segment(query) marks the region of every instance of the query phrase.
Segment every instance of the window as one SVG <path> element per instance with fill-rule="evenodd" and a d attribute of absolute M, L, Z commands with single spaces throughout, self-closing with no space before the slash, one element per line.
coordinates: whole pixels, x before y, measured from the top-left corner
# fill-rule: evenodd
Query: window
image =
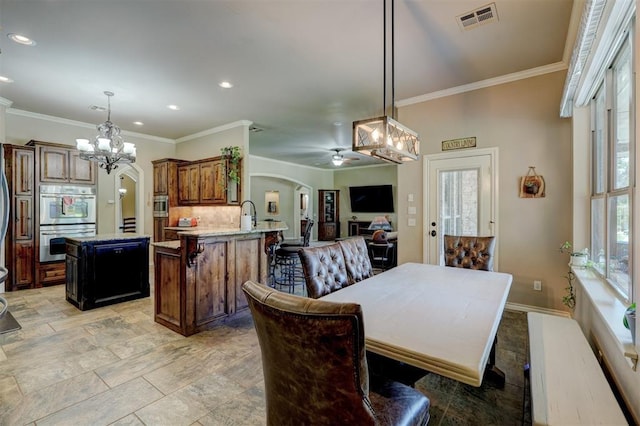
<path fill-rule="evenodd" d="M 631 243 L 632 193 L 634 178 L 634 164 L 633 160 L 634 144 L 634 102 L 632 81 L 633 75 L 633 58 L 631 46 L 631 39 L 628 35 L 622 44 L 591 104 L 592 116 L 592 185 L 591 208 L 591 255 L 594 267 L 612 285 L 628 299 L 631 299 L 632 268 L 631 259 Z"/>

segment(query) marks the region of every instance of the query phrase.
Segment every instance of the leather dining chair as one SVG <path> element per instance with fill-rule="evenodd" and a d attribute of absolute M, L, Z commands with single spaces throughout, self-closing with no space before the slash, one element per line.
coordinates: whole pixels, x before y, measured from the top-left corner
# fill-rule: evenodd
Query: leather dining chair
<path fill-rule="evenodd" d="M 444 235 L 444 252 L 445 266 L 464 268 L 485 271 L 493 271 L 493 262 L 495 246 L 496 241 L 494 236 L 458 236 Z M 505 380 L 504 373 L 495 366 L 497 339 L 496 335 L 491 349 L 489 358 L 484 375 L 496 383 L 500 386 L 504 386 Z"/>
<path fill-rule="evenodd" d="M 374 275 L 373 268 L 369 257 L 366 240 L 361 236 L 357 236 L 338 241 L 343 253 L 348 279 L 350 284 L 361 281 Z"/>
<path fill-rule="evenodd" d="M 478 270 L 493 271 L 493 264 L 495 244 L 495 236 L 460 236 L 444 235 L 444 261 L 446 266 L 465 268 Z"/>
<path fill-rule="evenodd" d="M 331 244 L 323 246 L 302 248 L 297 253 L 301 262 L 308 297 L 316 299 L 350 285 L 343 253 L 340 244 Z"/>
<path fill-rule="evenodd" d="M 267 425 L 426 425 L 429 420 L 430 401 L 425 395 L 412 388 L 397 382 L 370 379 L 365 354 L 364 326 L 361 306 L 353 303 L 338 303 L 311 299 L 283 293 L 257 283 L 246 281 L 242 288 L 247 297 L 261 349 L 265 389 Z"/>

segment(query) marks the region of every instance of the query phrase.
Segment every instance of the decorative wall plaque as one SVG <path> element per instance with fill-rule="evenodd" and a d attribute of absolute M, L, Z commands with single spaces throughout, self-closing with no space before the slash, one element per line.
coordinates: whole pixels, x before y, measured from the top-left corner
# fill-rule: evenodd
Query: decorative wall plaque
<path fill-rule="evenodd" d="M 545 183 L 543 177 L 537 174 L 534 166 L 529 166 L 528 174 L 520 178 L 520 198 L 540 198 L 545 197 Z"/>
<path fill-rule="evenodd" d="M 442 151 L 461 149 L 476 147 L 476 137 L 465 137 L 467 138 L 451 139 L 453 140 L 442 141 Z"/>

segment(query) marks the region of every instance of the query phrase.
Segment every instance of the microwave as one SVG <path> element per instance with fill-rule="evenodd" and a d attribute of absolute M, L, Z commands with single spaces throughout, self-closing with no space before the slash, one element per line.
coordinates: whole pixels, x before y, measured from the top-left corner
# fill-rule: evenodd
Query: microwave
<path fill-rule="evenodd" d="M 169 217 L 169 197 L 165 195 L 158 195 L 153 197 L 153 217 Z"/>

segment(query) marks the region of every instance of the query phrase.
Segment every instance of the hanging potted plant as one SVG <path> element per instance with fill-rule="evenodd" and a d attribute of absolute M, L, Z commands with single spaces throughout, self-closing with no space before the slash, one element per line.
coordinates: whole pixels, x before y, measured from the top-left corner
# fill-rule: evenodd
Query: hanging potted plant
<path fill-rule="evenodd" d="M 571 258 L 569 266 L 585 267 L 588 263 L 588 253 L 587 248 L 580 252 L 573 252 L 571 243 L 567 241 L 561 245 L 560 252 L 570 254 Z M 576 303 L 576 296 L 574 284 L 575 279 L 575 275 L 570 268 L 565 278 L 567 279 L 568 285 L 566 288 L 567 294 L 562 299 L 563 304 L 569 308 L 574 310 Z"/>
<path fill-rule="evenodd" d="M 240 147 L 236 146 L 230 146 L 221 148 L 222 156 L 229 159 L 229 170 L 227 171 L 227 175 L 230 180 L 236 183 L 240 182 L 239 166 L 241 158 L 240 151 Z"/>

